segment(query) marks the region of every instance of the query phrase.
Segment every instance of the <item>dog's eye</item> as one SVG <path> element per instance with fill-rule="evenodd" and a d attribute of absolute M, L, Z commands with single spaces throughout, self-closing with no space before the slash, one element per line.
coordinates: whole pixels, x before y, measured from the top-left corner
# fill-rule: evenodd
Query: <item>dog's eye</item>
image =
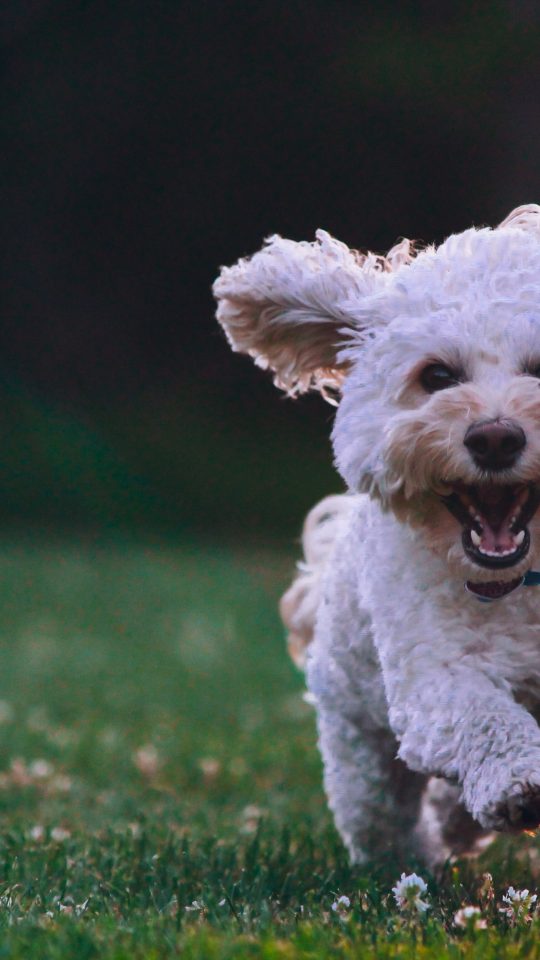
<path fill-rule="evenodd" d="M 421 385 L 427 393 L 433 393 L 456 385 L 459 381 L 459 377 L 456 372 L 443 364 L 437 363 L 433 363 L 424 368 L 421 373 L 420 378 Z"/>

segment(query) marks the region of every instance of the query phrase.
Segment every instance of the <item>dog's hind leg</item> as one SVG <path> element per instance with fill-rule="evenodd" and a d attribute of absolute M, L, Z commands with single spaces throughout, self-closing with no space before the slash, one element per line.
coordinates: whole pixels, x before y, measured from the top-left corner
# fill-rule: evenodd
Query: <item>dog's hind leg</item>
<path fill-rule="evenodd" d="M 493 840 L 494 833 L 485 829 L 471 816 L 460 801 L 461 788 L 441 778 L 433 777 L 428 780 L 422 800 L 420 815 L 415 831 L 416 846 L 419 854 L 432 870 L 438 870 L 450 857 L 470 854 L 474 855 L 479 853 Z"/>

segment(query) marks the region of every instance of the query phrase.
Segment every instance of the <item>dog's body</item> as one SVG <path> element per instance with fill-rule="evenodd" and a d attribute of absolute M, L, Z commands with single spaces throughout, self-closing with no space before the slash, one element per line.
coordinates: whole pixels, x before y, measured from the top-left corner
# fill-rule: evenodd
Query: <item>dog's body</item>
<path fill-rule="evenodd" d="M 467 231 L 415 256 L 405 240 L 385 258 L 362 257 L 321 233 L 314 245 L 274 239 L 254 257 L 223 271 L 215 286 L 219 317 L 233 346 L 275 370 L 277 384 L 292 394 L 314 387 L 342 391 L 333 434 L 336 462 L 352 493 L 324 501 L 309 517 L 305 535 L 306 564 L 281 603 L 297 660 L 307 645 L 307 679 L 316 704 L 327 794 L 339 830 L 354 861 L 376 848 L 413 843 L 432 865 L 469 848 L 490 829 L 528 829 L 540 824 L 540 729 L 534 715 L 540 711 L 540 587 L 521 583 L 540 563 L 540 524 L 535 515 L 540 497 L 540 207 L 515 210 L 500 228 Z"/>

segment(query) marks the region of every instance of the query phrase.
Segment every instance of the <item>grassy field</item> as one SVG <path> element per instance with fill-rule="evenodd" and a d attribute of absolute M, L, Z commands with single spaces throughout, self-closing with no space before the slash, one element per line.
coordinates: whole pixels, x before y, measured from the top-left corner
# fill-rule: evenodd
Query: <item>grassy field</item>
<path fill-rule="evenodd" d="M 68 542 L 13 538 L 1 549 L 0 696 L 0 958 L 132 960 L 173 957 L 221 959 L 231 958 L 476 957 L 540 957 L 540 922 L 519 917 L 513 922 L 499 910 L 507 886 L 535 888 L 540 867 L 535 839 L 496 845 L 480 862 L 453 866 L 438 884 L 415 864 L 377 863 L 358 872 L 349 867 L 324 803 L 312 710 L 302 699 L 302 679 L 286 656 L 274 600 L 290 574 L 293 557 L 262 550 L 218 549 L 196 545 L 158 547 L 131 542 Z M 403 867 L 417 869 L 428 882 L 428 912 L 399 911 L 391 891 Z M 475 929 L 455 926 L 455 911 L 471 903 L 483 911 Z M 332 909 L 342 895 L 351 902 Z M 493 888 L 482 876 L 493 873 Z"/>

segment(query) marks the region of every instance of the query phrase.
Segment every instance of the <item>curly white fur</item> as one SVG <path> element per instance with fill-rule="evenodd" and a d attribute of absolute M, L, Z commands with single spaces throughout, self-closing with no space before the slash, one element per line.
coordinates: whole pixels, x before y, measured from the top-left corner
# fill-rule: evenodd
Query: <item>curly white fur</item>
<path fill-rule="evenodd" d="M 333 434 L 336 463 L 351 493 L 322 503 L 308 519 L 305 532 L 306 564 L 281 603 L 297 660 L 309 642 L 307 681 L 316 702 L 327 793 L 336 823 L 354 861 L 363 859 L 371 849 L 414 842 L 432 864 L 471 845 L 487 829 L 521 829 L 540 819 L 540 587 L 516 589 L 489 605 L 464 590 L 464 581 L 489 585 L 495 575 L 464 550 L 461 527 L 441 499 L 441 488 L 457 482 L 475 489 L 484 482 L 540 488 L 540 207 L 529 205 L 514 211 L 497 229 L 469 229 L 417 254 L 405 240 L 385 258 L 356 254 L 321 231 L 313 245 L 271 238 L 261 252 L 222 272 L 214 287 L 219 303 L 218 316 L 234 349 L 250 353 L 260 365 L 274 369 L 277 383 L 293 395 L 314 386 L 342 389 Z M 518 423 L 527 441 L 516 463 L 495 478 L 485 476 L 463 441 L 470 425 L 494 421 Z M 515 563 L 496 572 L 503 587 L 540 564 L 540 522 L 536 515 L 529 521 L 530 549 Z M 420 372 L 432 362 L 461 372 L 452 388 L 429 394 L 422 387 Z"/>

